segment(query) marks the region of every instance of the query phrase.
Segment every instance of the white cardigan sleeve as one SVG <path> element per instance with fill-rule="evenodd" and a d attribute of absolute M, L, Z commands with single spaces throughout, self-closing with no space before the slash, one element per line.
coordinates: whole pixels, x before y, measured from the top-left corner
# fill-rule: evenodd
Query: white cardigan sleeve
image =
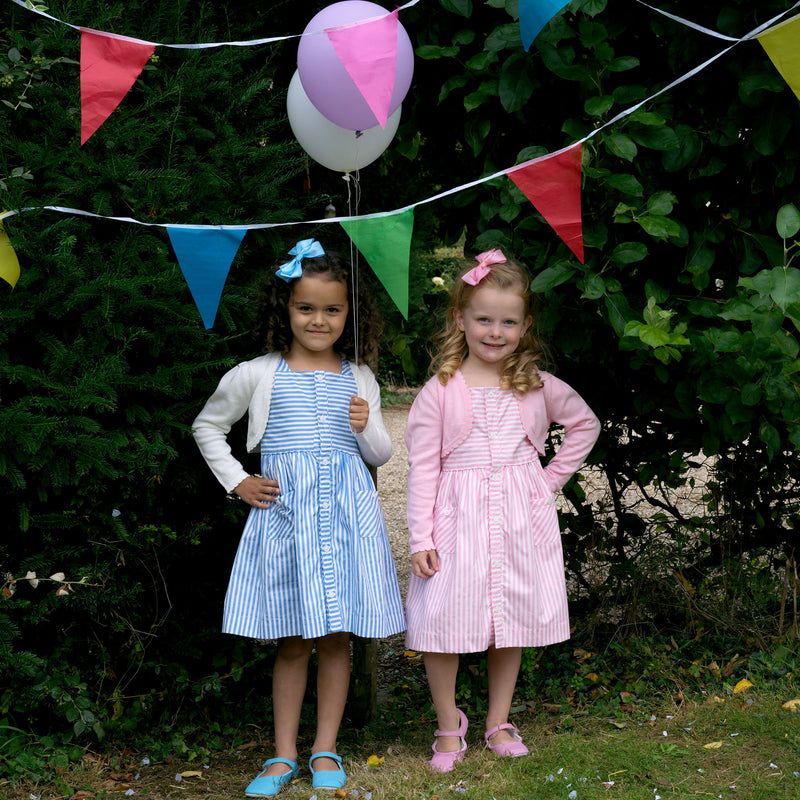
<path fill-rule="evenodd" d="M 392 455 L 393 447 L 390 435 L 387 430 L 382 417 L 379 385 L 369 367 L 365 365 L 360 365 L 354 369 L 356 376 L 357 385 L 359 396 L 368 401 L 369 407 L 369 417 L 367 425 L 363 432 L 354 434 L 362 457 L 365 462 L 376 467 L 386 463 Z"/>
<path fill-rule="evenodd" d="M 233 455 L 227 440 L 227 436 L 233 424 L 244 416 L 249 406 L 257 384 L 256 376 L 243 362 L 224 375 L 216 389 L 192 424 L 194 437 L 205 460 L 212 471 L 228 493 L 248 476 L 242 465 Z"/>

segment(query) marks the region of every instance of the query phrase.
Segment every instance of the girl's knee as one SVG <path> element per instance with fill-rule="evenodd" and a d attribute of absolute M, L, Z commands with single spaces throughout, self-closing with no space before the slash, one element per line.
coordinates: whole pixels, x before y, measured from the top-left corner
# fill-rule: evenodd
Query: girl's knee
<path fill-rule="evenodd" d="M 277 658 L 287 661 L 308 661 L 313 648 L 314 640 L 298 637 L 290 637 L 280 640 L 277 654 Z"/>
<path fill-rule="evenodd" d="M 318 655 L 334 654 L 338 654 L 346 650 L 349 656 L 350 633 L 342 632 L 330 634 L 316 639 L 316 647 Z"/>

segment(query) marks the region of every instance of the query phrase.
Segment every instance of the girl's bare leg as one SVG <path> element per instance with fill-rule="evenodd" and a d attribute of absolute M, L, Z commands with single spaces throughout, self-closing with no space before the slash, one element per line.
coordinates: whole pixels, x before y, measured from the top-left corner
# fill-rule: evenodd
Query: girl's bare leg
<path fill-rule="evenodd" d="M 448 653 L 429 653 L 424 653 L 424 661 L 433 703 L 437 714 L 438 729 L 448 731 L 457 730 L 461 724 L 457 709 L 455 697 L 456 680 L 459 662 L 459 655 Z M 436 749 L 441 752 L 459 751 L 461 745 L 459 737 L 438 737 L 436 741 Z"/>
<path fill-rule="evenodd" d="M 522 648 L 496 648 L 492 646 L 488 649 L 487 664 L 489 691 L 489 703 L 486 721 L 486 731 L 502 724 L 507 723 L 520 666 Z M 496 732 L 491 738 L 491 744 L 513 741 L 513 736 L 506 730 Z"/>
<path fill-rule="evenodd" d="M 288 637 L 280 640 L 273 670 L 273 704 L 276 756 L 297 762 L 297 740 L 302 703 L 306 688 L 308 664 L 313 645 L 313 640 L 305 640 L 300 637 Z M 264 776 L 280 775 L 289 771 L 287 764 L 279 763 L 268 766 L 260 775 Z"/>
<path fill-rule="evenodd" d="M 326 635 L 316 640 L 318 667 L 317 692 L 318 696 L 317 725 L 316 737 L 311 749 L 312 753 L 326 751 L 336 753 L 338 733 L 344 711 L 348 693 L 351 669 L 350 658 L 350 640 L 347 632 Z M 313 771 L 339 770 L 339 765 L 330 758 L 321 757 L 313 761 Z"/>

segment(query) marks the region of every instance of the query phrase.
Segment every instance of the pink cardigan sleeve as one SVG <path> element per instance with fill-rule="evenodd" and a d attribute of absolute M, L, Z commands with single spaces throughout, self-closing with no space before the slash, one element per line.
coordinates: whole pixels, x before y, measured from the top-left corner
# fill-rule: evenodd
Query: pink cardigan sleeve
<path fill-rule="evenodd" d="M 405 440 L 408 450 L 409 469 L 407 483 L 407 518 L 410 537 L 409 541 L 411 553 L 434 549 L 432 534 L 433 526 L 433 513 L 440 475 L 443 427 L 441 409 L 437 391 L 439 381 L 435 378 L 425 385 L 416 397 L 409 414 L 405 435 Z"/>
<path fill-rule="evenodd" d="M 594 445 L 600 433 L 600 423 L 598 419 L 578 393 L 567 384 L 554 376 L 549 374 L 544 377 L 543 393 L 548 423 L 561 424 L 564 428 L 564 437 L 554 457 L 549 461 L 544 470 L 551 488 L 555 492 L 561 489 L 575 472 L 580 468 Z"/>

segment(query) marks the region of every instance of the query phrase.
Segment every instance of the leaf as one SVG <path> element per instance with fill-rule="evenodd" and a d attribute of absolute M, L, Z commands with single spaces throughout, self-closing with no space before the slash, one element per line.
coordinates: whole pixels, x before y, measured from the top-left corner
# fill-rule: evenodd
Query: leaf
<path fill-rule="evenodd" d="M 734 694 L 738 694 L 746 691 L 754 686 L 752 682 L 747 679 L 743 678 L 735 685 L 733 690 Z"/>
<path fill-rule="evenodd" d="M 706 749 L 720 749 L 725 744 L 721 741 L 715 741 L 702 746 Z"/>
<path fill-rule="evenodd" d="M 612 133 L 605 136 L 604 139 L 607 147 L 611 153 L 627 161 L 633 161 L 639 151 L 635 143 L 629 136 L 619 133 Z"/>
<path fill-rule="evenodd" d="M 449 11 L 459 14 L 467 18 L 471 16 L 473 8 L 472 5 L 472 0 L 440 0 L 442 7 Z"/>
<path fill-rule="evenodd" d="M 25 578 L 34 589 L 39 585 L 39 581 L 34 571 L 28 571 Z"/>
<path fill-rule="evenodd" d="M 680 232 L 680 226 L 675 222 L 667 217 L 658 215 L 654 216 L 647 216 L 641 217 L 638 221 L 643 230 L 652 236 L 657 239 L 666 239 L 672 236 L 677 236 Z"/>
<path fill-rule="evenodd" d="M 788 239 L 794 237 L 800 230 L 800 212 L 794 204 L 786 204 L 778 211 L 776 223 L 778 234 L 782 239 Z"/>
<path fill-rule="evenodd" d="M 779 432 L 772 424 L 765 420 L 763 420 L 759 428 L 759 437 L 767 447 L 768 454 L 771 458 L 780 448 L 781 441 Z"/>
<path fill-rule="evenodd" d="M 457 56 L 461 48 L 454 46 L 446 47 L 434 45 L 422 45 L 415 49 L 415 54 L 420 58 L 426 60 Z"/>
<path fill-rule="evenodd" d="M 590 300 L 597 300 L 605 294 L 605 283 L 602 277 L 596 274 L 588 274 L 585 279 L 584 286 L 584 291 L 581 297 Z"/>
<path fill-rule="evenodd" d="M 672 192 L 665 191 L 661 191 L 654 194 L 648 199 L 647 204 L 648 212 L 652 215 L 658 215 L 665 216 L 669 215 L 672 211 L 677 199 Z"/>
<path fill-rule="evenodd" d="M 50 580 L 58 582 L 64 582 L 66 578 L 65 579 L 65 574 L 61 572 L 53 573 L 49 578 Z"/>
<path fill-rule="evenodd" d="M 640 181 L 634 176 L 630 174 L 614 174 L 606 178 L 605 183 L 610 186 L 632 196 L 641 197 L 643 194 L 643 187 Z"/>
<path fill-rule="evenodd" d="M 584 109 L 588 115 L 592 116 L 601 117 L 609 111 L 613 105 L 614 101 L 611 96 L 606 95 L 604 96 L 589 98 L 584 105 Z"/>
<path fill-rule="evenodd" d="M 513 56 L 504 63 L 500 76 L 498 88 L 499 97 L 504 109 L 508 113 L 513 113 L 520 110 L 526 106 L 533 92 L 533 87 L 528 66 L 528 59 L 522 56 Z"/>
<path fill-rule="evenodd" d="M 456 76 L 453 76 L 444 83 L 440 91 L 438 100 L 440 104 L 449 94 L 452 90 L 464 87 L 468 81 L 467 76 L 463 75 Z"/>
<path fill-rule="evenodd" d="M 800 711 L 800 698 L 795 698 L 782 704 L 782 708 L 790 711 L 793 713 Z"/>
<path fill-rule="evenodd" d="M 384 763 L 385 757 L 379 757 L 373 754 L 368 757 L 367 762 L 367 766 L 371 767 L 375 767 L 380 765 Z"/>
<path fill-rule="evenodd" d="M 566 263 L 562 263 L 545 269 L 538 273 L 532 282 L 531 287 L 531 291 L 536 292 L 543 292 L 553 288 L 569 280 L 574 273 L 574 269 Z"/>
<path fill-rule="evenodd" d="M 639 66 L 640 62 L 638 58 L 631 56 L 621 56 L 614 59 L 608 63 L 607 68 L 609 71 L 616 72 L 621 72 L 633 69 Z"/>
<path fill-rule="evenodd" d="M 188 771 L 180 773 L 183 778 L 194 777 L 202 777 L 202 771 Z"/>
<path fill-rule="evenodd" d="M 647 255 L 648 251 L 646 246 L 642 243 L 638 242 L 623 242 L 616 246 L 611 254 L 611 259 L 616 262 L 624 264 L 633 263 L 643 260 Z"/>

